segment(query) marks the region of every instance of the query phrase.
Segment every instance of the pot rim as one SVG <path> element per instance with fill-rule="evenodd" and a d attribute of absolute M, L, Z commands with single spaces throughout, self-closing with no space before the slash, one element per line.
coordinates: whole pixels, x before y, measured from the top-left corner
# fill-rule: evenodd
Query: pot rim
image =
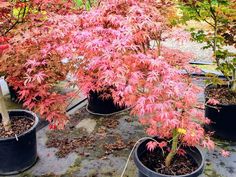
<path fill-rule="evenodd" d="M 224 106 L 222 107 L 232 106 L 236 106 L 236 104 L 220 104 L 222 103 L 215 105 L 211 105 L 206 103 L 206 99 L 209 99 L 211 97 L 206 96 L 205 91 L 206 93 L 206 88 L 210 87 L 211 86 L 215 86 L 212 84 L 207 84 L 204 90 L 205 100 L 204 106 L 205 104 L 205 106 L 214 107 L 219 107 Z M 225 86 L 227 86 L 226 84 Z"/>
<path fill-rule="evenodd" d="M 32 115 L 34 118 L 34 124 L 31 128 L 19 135 L 17 135 L 17 138 L 19 138 L 33 131 L 36 127 L 39 121 L 39 119 L 37 115 L 33 112 L 28 110 L 22 109 L 11 109 L 7 111 L 10 112 L 25 112 Z M 16 137 L 12 137 L 2 138 L 0 136 L 0 141 L 7 141 L 16 139 Z"/>
<path fill-rule="evenodd" d="M 138 156 L 137 150 L 140 146 L 140 145 L 146 141 L 147 141 L 149 140 L 144 140 L 140 142 L 136 147 L 134 152 L 136 163 L 139 163 L 140 167 L 141 165 L 143 169 L 144 168 L 149 172 L 153 174 L 161 176 L 160 175 L 163 177 L 173 177 L 173 175 L 168 175 L 156 172 L 151 170 L 143 164 L 140 160 Z M 198 147 L 194 146 L 201 156 L 202 160 L 201 161 L 201 165 L 199 165 L 199 167 L 195 170 L 192 172 L 188 174 L 180 175 L 176 175 L 176 177 L 189 177 L 187 176 L 192 175 L 198 172 L 198 171 L 202 171 L 201 170 L 204 166 L 204 155 L 202 151 Z"/>

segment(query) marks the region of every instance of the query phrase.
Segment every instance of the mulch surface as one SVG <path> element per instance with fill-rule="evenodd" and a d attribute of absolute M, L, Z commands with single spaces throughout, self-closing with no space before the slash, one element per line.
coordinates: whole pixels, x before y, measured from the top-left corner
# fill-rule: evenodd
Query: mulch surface
<path fill-rule="evenodd" d="M 120 135 L 115 135 L 114 138 L 116 140 L 112 143 L 105 143 L 103 146 L 103 147 L 106 151 L 106 154 L 111 154 L 112 152 L 122 150 L 128 148 L 128 149 L 132 149 L 133 145 L 134 147 L 135 141 L 131 141 L 133 140 L 126 142 L 124 141 Z"/>
<path fill-rule="evenodd" d="M 48 138 L 46 146 L 50 148 L 53 147 L 58 149 L 56 154 L 58 158 L 62 158 L 73 152 L 83 155 L 81 152 L 82 151 L 86 152 L 85 156 L 87 156 L 90 151 L 92 152 L 97 150 L 99 147 L 99 156 L 105 156 L 114 152 L 115 151 L 119 151 L 125 149 L 132 149 L 135 142 L 134 140 L 124 140 L 120 134 L 113 131 L 117 128 L 120 123 L 119 120 L 120 115 L 100 119 L 95 117 L 91 115 L 83 108 L 77 112 L 75 115 L 71 116 L 70 121 L 66 126 L 64 130 L 51 131 L 47 133 Z M 88 134 L 85 130 L 85 132 L 81 129 L 76 129 L 76 125 L 84 118 L 98 119 L 97 123 L 97 127 L 92 134 Z"/>
<path fill-rule="evenodd" d="M 206 97 L 213 98 L 217 100 L 222 104 L 231 104 L 235 105 L 236 103 L 236 93 L 233 93 L 228 87 L 224 86 L 225 87 L 221 86 L 223 87 L 213 88 L 207 88 L 205 92 L 206 96 Z"/>
<path fill-rule="evenodd" d="M 114 129 L 119 125 L 119 121 L 116 119 L 110 118 L 106 118 L 104 119 L 103 119 L 101 123 L 102 123 L 102 125 L 109 129 Z"/>
<path fill-rule="evenodd" d="M 2 121 L 0 120 L 0 138 L 5 138 L 18 136 L 23 133 L 29 129 L 34 125 L 34 121 L 25 117 L 20 116 L 16 116 L 11 118 L 11 129 L 9 131 L 5 131 L 5 130 L 2 123 L 1 123 Z"/>
<path fill-rule="evenodd" d="M 60 139 L 54 134 L 55 135 L 50 135 L 50 139 L 48 140 L 46 144 L 49 148 L 51 147 L 58 148 L 58 152 L 56 153 L 57 157 L 62 158 L 66 156 L 72 152 L 79 152 L 79 148 L 82 147 L 87 147 L 90 149 L 94 148 L 94 144 L 95 140 L 93 137 L 81 136 L 83 137 L 73 138 L 74 139 L 64 138 Z"/>
<path fill-rule="evenodd" d="M 140 159 L 145 166 L 152 170 L 162 174 L 169 175 L 174 175 L 172 176 L 188 174 L 196 170 L 198 167 L 197 163 L 190 157 L 186 155 L 176 155 L 172 161 L 171 165 L 168 167 L 165 166 L 165 157 L 163 157 L 163 154 L 160 148 L 156 148 L 154 151 L 150 152 L 148 151 L 141 156 Z"/>

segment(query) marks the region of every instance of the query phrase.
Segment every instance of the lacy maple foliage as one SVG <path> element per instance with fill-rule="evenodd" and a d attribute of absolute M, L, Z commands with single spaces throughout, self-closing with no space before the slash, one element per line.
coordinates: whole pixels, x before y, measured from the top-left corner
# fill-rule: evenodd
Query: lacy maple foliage
<path fill-rule="evenodd" d="M 173 14 L 175 6 L 169 1 L 143 0 L 102 0 L 98 6 L 78 14 L 47 14 L 47 19 L 43 21 L 42 27 L 29 29 L 21 35 L 16 37 L 11 40 L 16 41 L 3 66 L 7 72 L 8 81 L 19 90 L 19 94 L 24 101 L 26 106 L 40 112 L 56 126 L 62 126 L 67 120 L 64 112 L 66 96 L 53 92 L 53 84 L 64 79 L 68 73 L 75 75 L 76 82 L 81 90 L 87 94 L 91 91 L 103 91 L 108 89 L 115 102 L 121 105 L 133 106 L 131 114 L 136 115 L 140 118 L 140 122 L 145 125 L 148 135 L 167 139 L 173 139 L 175 146 L 167 156 L 166 164 L 169 165 L 180 144 L 191 146 L 201 145 L 210 149 L 215 146 L 200 124 L 209 123 L 201 111 L 194 108 L 197 104 L 197 94 L 200 90 L 183 71 L 190 68 L 188 62 L 192 55 L 162 45 L 162 41 L 170 38 L 182 41 L 187 39 L 188 35 L 182 30 L 173 27 L 170 20 L 170 14 Z M 152 149 L 161 143 L 152 143 Z M 68 60 L 66 64 L 62 64 L 62 59 Z M 162 142 L 162 147 L 168 143 Z"/>
<path fill-rule="evenodd" d="M 146 131 L 148 135 L 167 139 L 172 139 L 173 144 L 172 149 L 166 158 L 166 166 L 170 164 L 180 145 L 194 146 L 199 145 L 210 149 L 214 148 L 214 144 L 202 127 L 202 124 L 209 123 L 208 119 L 204 117 L 203 112 L 195 108 L 197 104 L 197 95 L 200 91 L 200 88 L 193 84 L 190 77 L 182 72 L 190 68 L 188 63 L 191 55 L 178 50 L 169 48 L 162 45 L 162 41 L 168 39 L 174 39 L 182 41 L 187 39 L 188 35 L 178 28 L 173 28 L 164 10 L 171 10 L 173 5 L 171 2 L 150 0 L 106 0 L 101 2 L 100 6 L 78 16 L 77 30 L 73 31 L 73 39 L 71 42 L 75 48 L 80 59 L 76 59 L 78 64 L 77 77 L 78 84 L 83 91 L 88 94 L 90 90 L 101 91 L 109 89 L 111 96 L 115 102 L 121 105 L 133 106 L 131 114 L 136 115 L 140 118 L 140 122 L 147 127 Z M 157 147 L 158 143 L 151 143 L 151 149 Z"/>
<path fill-rule="evenodd" d="M 14 0 L 16 1 L 1 0 L 0 3 L 0 33 L 5 36 L 7 33 L 11 32 L 12 35 L 16 34 L 14 33 L 19 33 L 19 31 L 23 31 L 29 27 L 30 26 L 35 26 L 39 22 L 46 18 L 47 18 L 47 13 L 54 13 L 64 15 L 62 14 L 77 13 L 80 11 L 78 9 L 74 8 L 74 1 L 70 0 L 65 1 L 59 0 L 47 0 L 43 1 L 37 0 L 29 0 L 31 1 L 23 0 Z"/>
<path fill-rule="evenodd" d="M 59 41 L 66 41 L 66 32 L 69 33 L 69 25 L 71 25 L 72 21 L 67 25 L 63 26 L 63 29 L 57 29 L 53 30 L 59 20 L 68 14 L 76 14 L 81 12 L 81 10 L 75 8 L 72 1 L 49 0 L 45 1 L 31 0 L 33 1 L 17 1 L 11 2 L 5 1 L 1 1 L 0 12 L 0 16 L 6 18 L 1 18 L 1 36 L 8 36 L 0 38 L 3 39 L 8 38 L 8 44 L 1 45 L 0 48 L 3 49 L 8 46 L 10 49 L 1 56 L 0 69 L 1 75 L 4 75 L 9 85 L 13 87 L 18 93 L 20 99 L 25 107 L 38 113 L 44 118 L 51 122 L 51 128 L 63 128 L 68 119 L 65 112 L 68 102 L 68 95 L 60 93 L 55 90 L 55 85 L 61 81 L 64 81 L 70 67 L 62 62 L 63 56 L 57 53 L 55 46 Z M 53 20 L 55 15 L 57 18 Z"/>

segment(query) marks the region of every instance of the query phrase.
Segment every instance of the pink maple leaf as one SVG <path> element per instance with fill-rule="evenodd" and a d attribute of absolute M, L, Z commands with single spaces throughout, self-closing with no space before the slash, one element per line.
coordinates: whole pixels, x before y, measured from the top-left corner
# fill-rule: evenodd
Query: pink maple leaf
<path fill-rule="evenodd" d="M 167 142 L 163 141 L 158 144 L 160 148 L 166 147 L 167 146 Z"/>
<path fill-rule="evenodd" d="M 153 151 L 158 145 L 158 143 L 154 141 L 151 141 L 146 144 L 147 148 L 149 151 Z"/>
<path fill-rule="evenodd" d="M 203 140 L 202 144 L 204 148 L 206 148 L 210 150 L 213 150 L 215 146 L 214 142 L 208 138 L 204 140 Z"/>
<path fill-rule="evenodd" d="M 211 98 L 205 103 L 212 105 L 216 105 L 221 103 L 217 100 L 212 98 Z"/>
<path fill-rule="evenodd" d="M 41 71 L 39 72 L 38 73 L 34 75 L 33 80 L 36 80 L 40 83 L 48 76 L 42 72 L 44 71 Z"/>
<path fill-rule="evenodd" d="M 27 62 L 25 64 L 26 67 L 30 66 L 35 67 L 40 65 L 42 63 L 40 62 L 39 62 L 35 59 L 31 59 L 27 60 Z"/>
<path fill-rule="evenodd" d="M 221 150 L 220 154 L 224 157 L 229 157 L 230 156 L 230 152 L 225 150 Z"/>

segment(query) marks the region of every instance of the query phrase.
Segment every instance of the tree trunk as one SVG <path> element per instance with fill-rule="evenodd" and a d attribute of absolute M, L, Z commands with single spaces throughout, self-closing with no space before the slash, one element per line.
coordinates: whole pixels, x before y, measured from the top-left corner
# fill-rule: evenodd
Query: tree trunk
<path fill-rule="evenodd" d="M 159 42 L 157 44 L 158 56 L 162 55 L 161 54 L 161 40 L 156 41 Z"/>
<path fill-rule="evenodd" d="M 173 131 L 173 137 L 171 150 L 169 154 L 167 156 L 165 160 L 165 166 L 168 167 L 169 167 L 171 163 L 174 156 L 176 155 L 178 146 L 178 141 L 179 135 L 176 129 L 174 130 Z"/>
<path fill-rule="evenodd" d="M 213 46 L 213 50 L 217 65 L 218 67 L 219 65 L 219 58 L 217 58 L 216 53 L 217 49 L 216 51 L 217 47 L 217 34 L 218 36 L 217 31 L 217 27 L 218 23 L 217 25 L 217 20 L 215 20 L 214 25 L 214 31 Z"/>
<path fill-rule="evenodd" d="M 7 110 L 6 107 L 4 100 L 2 89 L 0 84 L 0 111 L 2 118 L 2 123 L 6 132 L 7 131 L 9 130 L 11 126 L 10 122 L 10 118 Z"/>
<path fill-rule="evenodd" d="M 236 93 L 236 69 L 233 70 L 232 79 L 232 84 L 231 91 L 235 93 Z"/>

